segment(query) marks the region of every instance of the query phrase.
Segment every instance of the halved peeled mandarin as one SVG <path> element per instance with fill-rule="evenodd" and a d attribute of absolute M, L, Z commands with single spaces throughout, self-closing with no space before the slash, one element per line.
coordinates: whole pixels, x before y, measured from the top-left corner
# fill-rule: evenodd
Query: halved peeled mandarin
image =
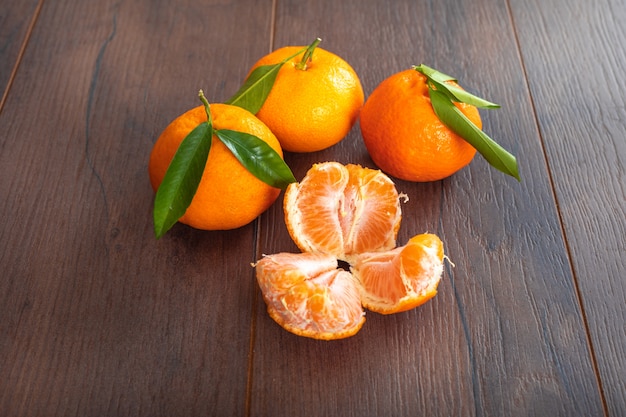
<path fill-rule="evenodd" d="M 332 255 L 338 259 L 348 261 L 359 253 L 389 250 L 395 247 L 397 234 L 401 219 L 400 197 L 405 197 L 399 195 L 393 182 L 381 171 L 368 168 L 353 164 L 343 165 L 337 162 L 324 162 L 312 166 L 302 181 L 290 184 L 285 193 L 284 206 L 285 222 L 290 235 L 298 247 L 305 252 L 317 252 Z"/>

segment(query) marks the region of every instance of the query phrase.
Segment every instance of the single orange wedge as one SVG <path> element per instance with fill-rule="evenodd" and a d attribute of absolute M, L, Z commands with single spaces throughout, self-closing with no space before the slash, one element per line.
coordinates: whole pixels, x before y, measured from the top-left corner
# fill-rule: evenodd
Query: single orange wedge
<path fill-rule="evenodd" d="M 422 234 L 412 237 L 405 246 L 384 252 L 370 253 L 364 253 L 356 256 L 351 267 L 352 274 L 359 280 L 361 292 L 361 301 L 364 307 L 372 311 L 383 314 L 397 313 L 411 309 L 421 305 L 435 296 L 443 271 L 444 248 L 441 240 L 435 234 Z"/>

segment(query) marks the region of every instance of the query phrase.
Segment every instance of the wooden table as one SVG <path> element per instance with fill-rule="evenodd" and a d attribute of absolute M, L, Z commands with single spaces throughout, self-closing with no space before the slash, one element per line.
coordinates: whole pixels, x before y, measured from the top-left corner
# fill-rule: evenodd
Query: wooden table
<path fill-rule="evenodd" d="M 626 98 L 623 75 L 626 64 L 626 7 L 621 0 L 336 1 L 256 0 L 97 0 L 0 0 L 0 277 L 0 416 L 626 416 Z M 409 195 L 398 242 L 423 231 L 437 232 L 456 266 L 446 268 L 437 297 L 422 308 L 393 316 L 368 314 L 364 328 L 353 338 L 327 342 L 298 337 L 280 328 L 267 314 L 250 264 L 266 253 L 297 250 L 285 231 L 281 199 L 254 223 L 234 231 L 202 232 L 179 224 L 160 240 L 154 238 L 151 213 L 153 197 L 147 174 L 148 153 L 161 130 L 177 115 L 198 103 L 197 92 L 201 87 L 213 103 L 226 100 L 238 89 L 249 68 L 259 57 L 280 46 L 308 44 L 318 35 L 324 48 L 343 56 L 358 72 L 367 95 L 389 74 L 423 63 L 455 76 L 470 90 L 503 106 L 499 111 L 481 111 L 486 132 L 519 158 L 521 183 L 492 169 L 480 156 L 453 177 L 433 183 L 396 182 L 398 190 Z M 357 125 L 340 144 L 318 153 L 285 155 L 297 179 L 314 163 L 328 160 L 372 166 Z"/>

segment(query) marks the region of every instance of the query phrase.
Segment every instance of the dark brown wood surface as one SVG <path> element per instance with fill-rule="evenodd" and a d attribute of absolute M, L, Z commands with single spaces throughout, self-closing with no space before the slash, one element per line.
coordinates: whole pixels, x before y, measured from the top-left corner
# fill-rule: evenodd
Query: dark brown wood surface
<path fill-rule="evenodd" d="M 3 1 L 1 6 L 0 17 L 0 83 L 2 94 L 0 94 L 0 108 L 8 87 L 11 83 L 14 72 L 17 68 L 20 58 L 32 29 L 31 25 L 36 21 L 39 3 L 37 0 L 23 0 L 25 1 L 15 2 Z"/>
<path fill-rule="evenodd" d="M 0 1 L 0 80 L 3 97 L 0 117 L 0 416 L 626 416 L 626 140 L 626 94 L 620 79 L 626 64 L 626 8 L 621 0 L 478 1 L 262 0 Z M 391 316 L 368 313 L 365 327 L 354 337 L 328 343 L 295 336 L 280 328 L 267 314 L 250 264 L 266 253 L 297 250 L 283 225 L 282 198 L 254 223 L 234 231 L 204 232 L 178 224 L 161 240 L 154 239 L 151 213 L 153 197 L 147 174 L 148 153 L 161 130 L 176 116 L 196 104 L 199 87 L 213 102 L 225 101 L 237 90 L 249 68 L 260 56 L 280 46 L 309 44 L 316 36 L 323 38 L 322 47 L 342 56 L 357 70 L 367 95 L 387 76 L 422 62 L 457 77 L 466 88 L 502 105 L 501 110 L 481 111 L 485 131 L 520 158 L 521 183 L 495 171 L 478 155 L 468 168 L 443 181 L 419 184 L 396 180 L 397 188 L 408 195 L 398 242 L 424 231 L 439 233 L 455 266 L 447 266 L 437 297 L 419 309 Z M 374 166 L 362 144 L 358 124 L 339 145 L 317 153 L 284 155 L 298 179 L 313 163 L 328 160 Z"/>

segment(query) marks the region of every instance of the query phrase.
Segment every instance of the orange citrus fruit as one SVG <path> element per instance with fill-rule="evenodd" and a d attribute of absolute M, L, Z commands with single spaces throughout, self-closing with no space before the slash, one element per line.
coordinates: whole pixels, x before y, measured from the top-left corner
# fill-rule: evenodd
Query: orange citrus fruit
<path fill-rule="evenodd" d="M 300 336 L 327 340 L 344 338 L 356 334 L 361 328 L 365 320 L 357 282 L 349 272 L 338 268 L 338 262 L 333 256 L 316 253 L 304 253 L 298 254 L 280 253 L 263 257 L 256 265 L 256 276 L 270 316 L 285 329 Z"/>
<path fill-rule="evenodd" d="M 339 56 L 318 47 L 314 51 L 304 70 L 297 67 L 305 53 L 300 54 L 283 64 L 277 75 L 273 86 L 265 102 L 256 115 L 274 132 L 284 150 L 295 152 L 311 152 L 321 150 L 336 144 L 346 136 L 354 124 L 364 101 L 364 93 L 359 79 L 353 68 Z M 304 47 L 290 46 L 278 49 L 263 57 L 251 68 L 250 73 L 259 66 L 278 64 Z"/>
<path fill-rule="evenodd" d="M 443 271 L 444 250 L 442 242 L 436 235 L 427 233 L 414 236 L 403 247 L 395 247 L 395 241 L 401 218 L 399 195 L 390 179 L 380 171 L 352 164 L 344 165 L 337 162 L 326 162 L 313 165 L 301 182 L 290 184 L 286 190 L 284 203 L 285 221 L 290 234 L 303 253 L 295 254 L 284 252 L 263 257 L 256 265 L 256 275 L 269 315 L 285 329 L 298 335 L 326 340 L 343 338 L 357 334 L 365 320 L 363 307 L 381 314 L 397 313 L 417 307 L 435 296 Z M 350 272 L 340 268 L 337 259 L 346 260 L 350 265 Z"/>
<path fill-rule="evenodd" d="M 444 249 L 441 241 L 435 234 L 422 234 L 412 237 L 405 246 L 381 253 L 364 253 L 357 256 L 351 266 L 352 273 L 360 282 L 362 304 L 369 310 L 383 314 L 395 313 L 412 309 L 424 303 L 436 295 L 439 282 L 443 272 Z"/>
<path fill-rule="evenodd" d="M 425 76 L 412 68 L 392 75 L 379 84 L 365 102 L 360 114 L 360 125 L 362 136 L 368 152 L 374 162 L 381 170 L 394 177 L 410 181 L 435 181 L 448 177 L 470 163 L 476 153 L 476 149 L 444 125 L 436 115 L 432 107 Z M 462 103 L 454 103 L 477 127 L 482 128 L 482 124 L 477 107 Z"/>
<path fill-rule="evenodd" d="M 273 204 L 281 190 L 272 187 L 259 180 L 244 167 L 217 137 L 213 135 L 210 151 L 200 184 L 190 205 L 179 221 L 195 228 L 207 230 L 224 230 L 237 228 L 250 223 Z M 190 131 L 203 122 L 207 121 L 205 106 L 199 106 L 184 113 L 171 122 L 162 133 L 153 147 L 149 161 L 149 174 L 152 187 L 156 191 L 163 179 L 170 163 L 180 144 Z M 282 150 L 278 141 L 269 128 L 251 113 L 239 107 L 222 104 L 214 104 L 210 106 L 214 129 L 229 129 L 254 135 L 261 139 L 282 156 Z"/>
<path fill-rule="evenodd" d="M 331 255 L 347 262 L 355 255 L 361 253 L 387 250 L 395 247 L 397 234 L 401 219 L 400 197 L 393 182 L 381 171 L 363 167 L 353 164 L 343 165 L 337 162 L 326 162 L 313 165 L 301 182 L 290 183 L 285 192 L 283 205 L 286 225 L 290 235 L 298 247 L 305 252 L 318 252 Z"/>

